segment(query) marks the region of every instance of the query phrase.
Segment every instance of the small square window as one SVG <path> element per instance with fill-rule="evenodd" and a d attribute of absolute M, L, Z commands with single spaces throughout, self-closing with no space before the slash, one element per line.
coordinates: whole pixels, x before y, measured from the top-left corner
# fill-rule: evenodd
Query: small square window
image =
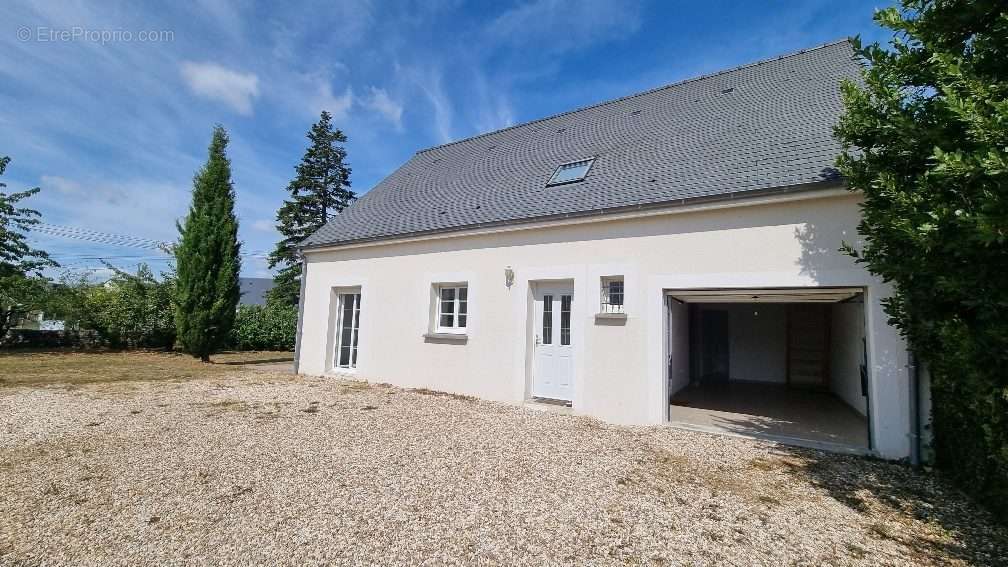
<path fill-rule="evenodd" d="M 625 313 L 624 308 L 624 301 L 625 297 L 624 288 L 624 281 L 622 276 L 610 276 L 601 278 L 601 296 L 600 313 Z"/>
<path fill-rule="evenodd" d="M 584 180 L 594 161 L 594 157 L 590 159 L 581 160 L 560 165 L 555 171 L 547 183 L 547 186 L 552 186 L 578 182 Z"/>
<path fill-rule="evenodd" d="M 468 313 L 468 291 L 466 283 L 458 284 L 436 284 L 436 295 L 437 301 L 434 331 L 440 333 L 465 333 L 467 325 Z"/>

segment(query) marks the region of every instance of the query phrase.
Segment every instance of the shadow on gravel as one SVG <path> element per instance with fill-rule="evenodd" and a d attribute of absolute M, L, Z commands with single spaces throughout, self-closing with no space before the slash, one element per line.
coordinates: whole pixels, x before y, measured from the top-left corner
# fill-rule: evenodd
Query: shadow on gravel
<path fill-rule="evenodd" d="M 905 546 L 916 562 L 923 564 L 946 563 L 951 559 L 982 565 L 1008 565 L 1008 529 L 998 524 L 986 510 L 935 472 L 913 468 L 907 464 L 868 457 L 838 454 L 778 444 L 777 458 L 756 460 L 751 465 L 758 469 L 783 471 L 796 480 L 809 483 L 859 514 L 866 520 L 866 537 L 890 539 Z M 763 426 L 760 422 L 737 419 L 733 425 L 743 430 L 760 431 Z"/>
<path fill-rule="evenodd" d="M 855 511 L 875 519 L 868 528 L 869 536 L 894 540 L 906 546 L 919 563 L 943 563 L 954 558 L 981 565 L 1002 564 L 1008 563 L 1008 533 L 978 504 L 934 473 L 916 469 L 904 464 L 863 457 L 836 455 L 804 450 L 792 450 L 802 464 L 790 467 L 790 473 L 825 491 L 834 499 Z"/>
<path fill-rule="evenodd" d="M 778 444 L 778 458 L 752 463 L 753 468 L 786 472 L 796 480 L 809 483 L 861 515 L 866 521 L 866 537 L 883 538 L 905 545 L 917 563 L 946 563 L 952 558 L 973 564 L 992 565 L 1008 565 L 1008 528 L 998 524 L 986 510 L 935 472 L 915 469 L 905 464 L 868 457 L 838 454 Z M 723 418 L 727 429 L 741 433 L 778 434 L 759 419 Z"/>

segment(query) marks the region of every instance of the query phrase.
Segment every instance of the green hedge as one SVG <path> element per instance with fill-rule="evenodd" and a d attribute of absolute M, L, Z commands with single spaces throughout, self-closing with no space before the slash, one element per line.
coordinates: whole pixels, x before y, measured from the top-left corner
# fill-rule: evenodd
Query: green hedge
<path fill-rule="evenodd" d="M 294 350 L 297 321 L 297 307 L 275 302 L 264 306 L 254 305 L 247 305 L 239 307 L 232 332 L 232 347 L 241 350 Z"/>
<path fill-rule="evenodd" d="M 934 446 L 938 465 L 1002 519 L 1008 521 L 1008 379 L 1004 370 L 1006 361 L 1004 350 L 994 353 L 989 350 L 993 341 L 984 340 L 989 333 L 979 333 L 963 325 L 947 323 L 936 326 L 935 334 L 939 339 L 924 345 L 931 349 L 924 358 L 930 362 L 932 374 L 932 415 L 934 427 Z M 1003 334 L 1007 326 L 1000 324 Z M 1005 348 L 1003 339 L 999 348 Z"/>
<path fill-rule="evenodd" d="M 172 310 L 173 281 L 169 278 L 157 279 L 146 266 L 141 265 L 136 274 L 117 272 L 106 284 L 96 285 L 83 284 L 61 291 L 72 301 L 77 302 L 72 315 L 68 317 L 68 321 L 85 329 L 93 329 L 110 346 L 117 348 L 171 348 L 175 341 L 175 329 Z"/>
<path fill-rule="evenodd" d="M 862 218 L 858 228 L 860 242 L 843 246 L 873 274 L 893 286 L 894 293 L 885 300 L 885 311 L 931 374 L 935 462 L 1002 520 L 1008 518 L 1008 271 L 1008 92 L 1008 23 L 1003 2 L 903 0 L 898 5 L 876 11 L 874 20 L 894 33 L 888 46 L 867 45 L 856 51 L 864 70 L 862 80 L 842 84 L 845 112 L 834 130 L 844 150 L 836 166 L 849 187 L 860 192 Z"/>

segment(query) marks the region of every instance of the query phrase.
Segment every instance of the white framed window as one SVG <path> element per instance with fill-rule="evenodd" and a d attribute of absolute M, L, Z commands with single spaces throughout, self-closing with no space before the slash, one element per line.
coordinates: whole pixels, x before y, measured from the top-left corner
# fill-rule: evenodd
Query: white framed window
<path fill-rule="evenodd" d="M 435 285 L 436 299 L 435 321 L 434 330 L 438 333 L 452 333 L 461 334 L 466 332 L 468 320 L 468 286 L 464 283 L 451 283 L 449 284 L 439 284 Z"/>
<path fill-rule="evenodd" d="M 624 290 L 624 281 L 623 276 L 607 276 L 601 278 L 601 290 L 600 313 L 625 313 L 624 304 L 625 295 Z"/>
<path fill-rule="evenodd" d="M 335 348 L 334 347 L 333 365 L 334 369 L 355 369 L 358 353 L 358 337 L 360 318 L 360 311 L 361 294 L 359 290 L 352 291 L 340 291 L 336 293 Z"/>

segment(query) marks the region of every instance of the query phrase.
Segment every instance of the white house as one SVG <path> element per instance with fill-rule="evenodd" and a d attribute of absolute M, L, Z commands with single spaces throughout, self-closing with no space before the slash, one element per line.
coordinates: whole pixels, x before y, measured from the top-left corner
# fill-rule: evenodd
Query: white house
<path fill-rule="evenodd" d="M 832 166 L 840 149 L 831 132 L 842 111 L 839 81 L 859 76 L 850 44 L 840 41 L 421 151 L 303 244 L 305 266 L 296 365 L 300 373 L 351 377 L 559 409 L 622 424 L 671 424 L 901 458 L 911 455 L 915 413 L 906 344 L 881 310 L 887 287 L 838 250 L 843 242 L 856 243 L 860 196 L 848 191 Z"/>

